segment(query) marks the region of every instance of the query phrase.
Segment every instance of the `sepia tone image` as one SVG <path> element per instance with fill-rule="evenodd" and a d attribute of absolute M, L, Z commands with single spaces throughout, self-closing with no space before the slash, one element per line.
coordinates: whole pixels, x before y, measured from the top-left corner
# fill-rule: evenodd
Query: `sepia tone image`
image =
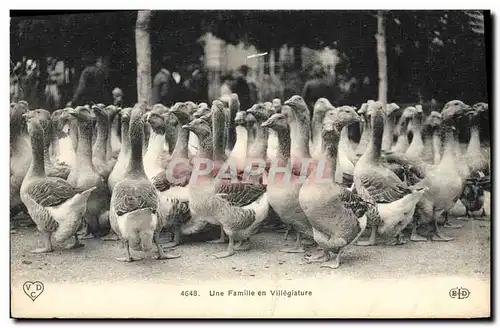
<path fill-rule="evenodd" d="M 10 257 L 11 318 L 489 318 L 491 314 L 491 127 L 489 107 L 491 73 L 490 12 L 477 10 L 321 10 L 225 10 L 141 10 L 137 11 L 55 12 L 10 12 Z"/>

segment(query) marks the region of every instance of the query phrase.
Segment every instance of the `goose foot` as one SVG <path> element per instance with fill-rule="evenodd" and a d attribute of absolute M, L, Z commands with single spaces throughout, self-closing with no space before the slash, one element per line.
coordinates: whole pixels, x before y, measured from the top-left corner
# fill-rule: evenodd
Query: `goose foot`
<path fill-rule="evenodd" d="M 312 240 L 307 239 L 303 239 L 302 241 L 302 245 L 307 246 L 312 246 L 316 244 L 316 242 Z"/>
<path fill-rule="evenodd" d="M 280 250 L 281 252 L 292 253 L 305 253 L 305 251 L 302 245 L 301 240 L 301 233 L 298 231 L 296 231 L 296 240 L 293 246 L 291 247 L 285 248 Z"/>
<path fill-rule="evenodd" d="M 401 234 L 389 239 L 385 244 L 390 246 L 394 246 L 407 244 L 408 240 Z"/>
<path fill-rule="evenodd" d="M 360 246 L 372 246 L 376 245 L 376 241 L 377 227 L 373 226 L 372 229 L 369 239 L 366 241 L 357 241 L 355 245 Z"/>
<path fill-rule="evenodd" d="M 130 253 L 130 249 L 129 245 L 128 240 L 124 240 L 123 243 L 123 245 L 126 249 L 126 255 L 127 256 L 123 257 L 116 258 L 117 261 L 126 262 L 131 262 L 140 260 L 140 258 L 136 258 L 132 257 Z"/>
<path fill-rule="evenodd" d="M 328 261 L 320 265 L 320 267 L 325 268 L 336 269 L 340 267 L 340 258 L 341 252 L 339 251 L 335 258 L 332 258 L 329 254 L 328 257 Z"/>
<path fill-rule="evenodd" d="M 139 261 L 140 259 L 141 258 L 136 258 L 131 256 L 125 257 L 117 257 L 116 260 L 122 262 L 130 262 Z"/>
<path fill-rule="evenodd" d="M 433 241 L 439 241 L 443 242 L 452 241 L 454 238 L 446 236 L 442 232 L 438 231 L 431 237 L 432 242 Z"/>
<path fill-rule="evenodd" d="M 37 248 L 31 251 L 31 253 L 37 254 L 40 253 L 45 253 L 52 252 L 52 247 L 49 247 L 45 246 L 47 247 Z"/>
<path fill-rule="evenodd" d="M 216 240 L 211 240 L 207 241 L 207 243 L 212 244 L 222 244 L 226 243 L 226 242 L 225 238 L 222 237 Z"/>
<path fill-rule="evenodd" d="M 473 217 L 474 220 L 484 221 L 487 220 L 487 216 L 484 208 L 483 206 L 482 212 L 480 216 Z"/>
<path fill-rule="evenodd" d="M 327 252 L 328 251 L 320 251 L 318 254 L 314 255 L 305 255 L 304 258 L 307 263 L 323 263 L 328 261 L 329 260 L 329 256 Z"/>
<path fill-rule="evenodd" d="M 251 247 L 251 245 L 249 239 L 246 239 L 239 242 L 239 243 L 234 246 L 234 250 L 241 251 L 246 251 L 250 249 Z"/>
<path fill-rule="evenodd" d="M 102 237 L 101 236 L 101 240 L 106 241 L 117 241 L 119 240 L 118 236 L 113 232 L 111 230 L 108 234 Z"/>
<path fill-rule="evenodd" d="M 78 237 L 80 240 L 84 240 L 96 238 L 95 237 L 91 232 L 84 232 L 86 233 L 79 234 Z"/>
<path fill-rule="evenodd" d="M 291 229 L 289 228 L 287 228 L 284 232 L 284 238 L 285 242 L 288 238 L 289 233 Z M 283 232 L 284 231 L 277 231 L 279 232 Z"/>
<path fill-rule="evenodd" d="M 463 227 L 463 225 L 461 224 L 454 224 L 450 222 L 448 220 L 446 221 L 445 222 L 443 227 L 447 228 L 458 229 Z"/>
<path fill-rule="evenodd" d="M 77 234 L 75 234 L 75 239 L 74 243 L 66 245 L 65 248 L 68 249 L 76 249 L 84 247 L 85 245 L 79 241 L 79 238 Z"/>
<path fill-rule="evenodd" d="M 229 257 L 235 254 L 234 250 L 232 251 L 226 251 L 214 254 L 213 255 L 214 257 L 218 259 L 223 258 Z"/>
<path fill-rule="evenodd" d="M 305 251 L 302 246 L 296 247 L 298 246 L 293 246 L 295 247 L 292 247 L 280 249 L 281 252 L 292 253 L 305 253 Z"/>
<path fill-rule="evenodd" d="M 226 251 L 214 254 L 213 256 L 218 259 L 222 258 L 229 257 L 235 254 L 234 247 L 234 240 L 232 236 L 229 236 L 229 240 L 228 247 Z"/>
<path fill-rule="evenodd" d="M 221 234 L 219 239 L 215 240 L 206 241 L 208 242 L 206 243 L 213 244 L 224 244 L 226 242 L 225 239 L 225 233 L 221 224 Z"/>
<path fill-rule="evenodd" d="M 171 250 L 167 251 L 167 255 L 164 251 L 159 241 L 160 237 L 160 232 L 158 231 L 157 233 L 156 231 L 153 237 L 154 244 L 156 245 L 158 253 L 158 256 L 155 258 L 158 260 L 171 259 L 180 258 L 181 256 L 182 255 L 174 254 L 168 254 L 170 251 Z"/>
<path fill-rule="evenodd" d="M 414 242 L 423 242 L 428 241 L 428 239 L 422 236 L 415 232 L 412 232 L 411 237 L 410 235 L 410 240 Z"/>
<path fill-rule="evenodd" d="M 52 247 L 51 238 L 51 233 L 42 231 L 41 234 L 44 247 L 38 248 L 35 249 L 30 252 L 32 253 L 46 253 L 51 252 L 53 251 Z"/>

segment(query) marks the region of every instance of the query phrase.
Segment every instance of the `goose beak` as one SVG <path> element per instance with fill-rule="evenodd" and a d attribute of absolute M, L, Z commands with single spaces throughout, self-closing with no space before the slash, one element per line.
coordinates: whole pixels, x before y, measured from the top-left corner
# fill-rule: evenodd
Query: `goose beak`
<path fill-rule="evenodd" d="M 185 124 L 187 125 L 184 125 L 180 128 L 187 130 L 191 130 L 191 125 L 189 124 Z"/>
<path fill-rule="evenodd" d="M 77 110 L 73 108 L 68 108 L 67 111 L 67 113 L 71 115 L 75 115 L 77 114 Z"/>
<path fill-rule="evenodd" d="M 354 117 L 354 123 L 358 122 L 359 123 L 363 123 L 364 121 L 365 120 L 361 117 L 363 116 L 357 115 Z"/>

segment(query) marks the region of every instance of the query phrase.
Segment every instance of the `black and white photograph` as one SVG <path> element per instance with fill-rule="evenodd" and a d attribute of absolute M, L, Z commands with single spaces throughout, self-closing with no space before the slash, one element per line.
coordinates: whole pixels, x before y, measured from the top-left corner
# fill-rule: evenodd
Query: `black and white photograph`
<path fill-rule="evenodd" d="M 10 318 L 17 319 L 63 318 L 70 319 L 195 319 L 199 318 L 446 319 L 492 318 L 492 195 L 493 94 L 492 11 L 485 9 L 453 9 L 444 9 L 206 10 L 157 9 L 32 11 L 10 10 L 9 226 Z"/>

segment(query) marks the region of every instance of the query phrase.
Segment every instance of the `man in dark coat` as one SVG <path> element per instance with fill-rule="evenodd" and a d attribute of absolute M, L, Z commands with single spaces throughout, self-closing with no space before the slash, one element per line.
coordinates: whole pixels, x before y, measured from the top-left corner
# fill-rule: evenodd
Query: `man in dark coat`
<path fill-rule="evenodd" d="M 184 82 L 184 86 L 186 89 L 187 95 L 187 99 L 196 103 L 204 102 L 208 103 L 208 80 L 206 76 L 205 72 L 201 66 L 195 64 L 190 66 L 187 71 L 192 75 Z"/>
<path fill-rule="evenodd" d="M 236 75 L 234 80 L 232 83 L 231 88 L 232 92 L 237 94 L 240 102 L 240 106 L 241 110 L 245 110 L 249 109 L 252 105 L 250 99 L 250 88 L 248 83 L 246 79 L 248 72 L 248 66 L 243 65 L 236 71 Z"/>
<path fill-rule="evenodd" d="M 329 99 L 331 102 L 333 99 L 333 87 L 326 78 L 326 75 L 322 66 L 320 65 L 315 65 L 312 71 L 311 78 L 306 83 L 303 90 L 302 96 L 307 104 L 310 111 L 311 117 L 315 102 L 322 97 Z"/>
<path fill-rule="evenodd" d="M 102 103 L 107 104 L 110 102 L 108 91 L 106 93 L 106 77 L 103 65 L 103 61 L 102 57 L 98 57 L 93 64 L 86 67 L 81 74 L 78 86 L 73 98 L 68 104 L 68 106 L 74 106 L 95 103 Z"/>
<path fill-rule="evenodd" d="M 153 98 L 153 104 L 160 103 L 166 106 L 170 106 L 179 101 L 186 101 L 185 88 L 180 74 L 173 69 L 172 58 L 168 56 L 164 56 L 162 62 L 162 66 L 155 76 L 153 80 L 152 92 Z"/>

